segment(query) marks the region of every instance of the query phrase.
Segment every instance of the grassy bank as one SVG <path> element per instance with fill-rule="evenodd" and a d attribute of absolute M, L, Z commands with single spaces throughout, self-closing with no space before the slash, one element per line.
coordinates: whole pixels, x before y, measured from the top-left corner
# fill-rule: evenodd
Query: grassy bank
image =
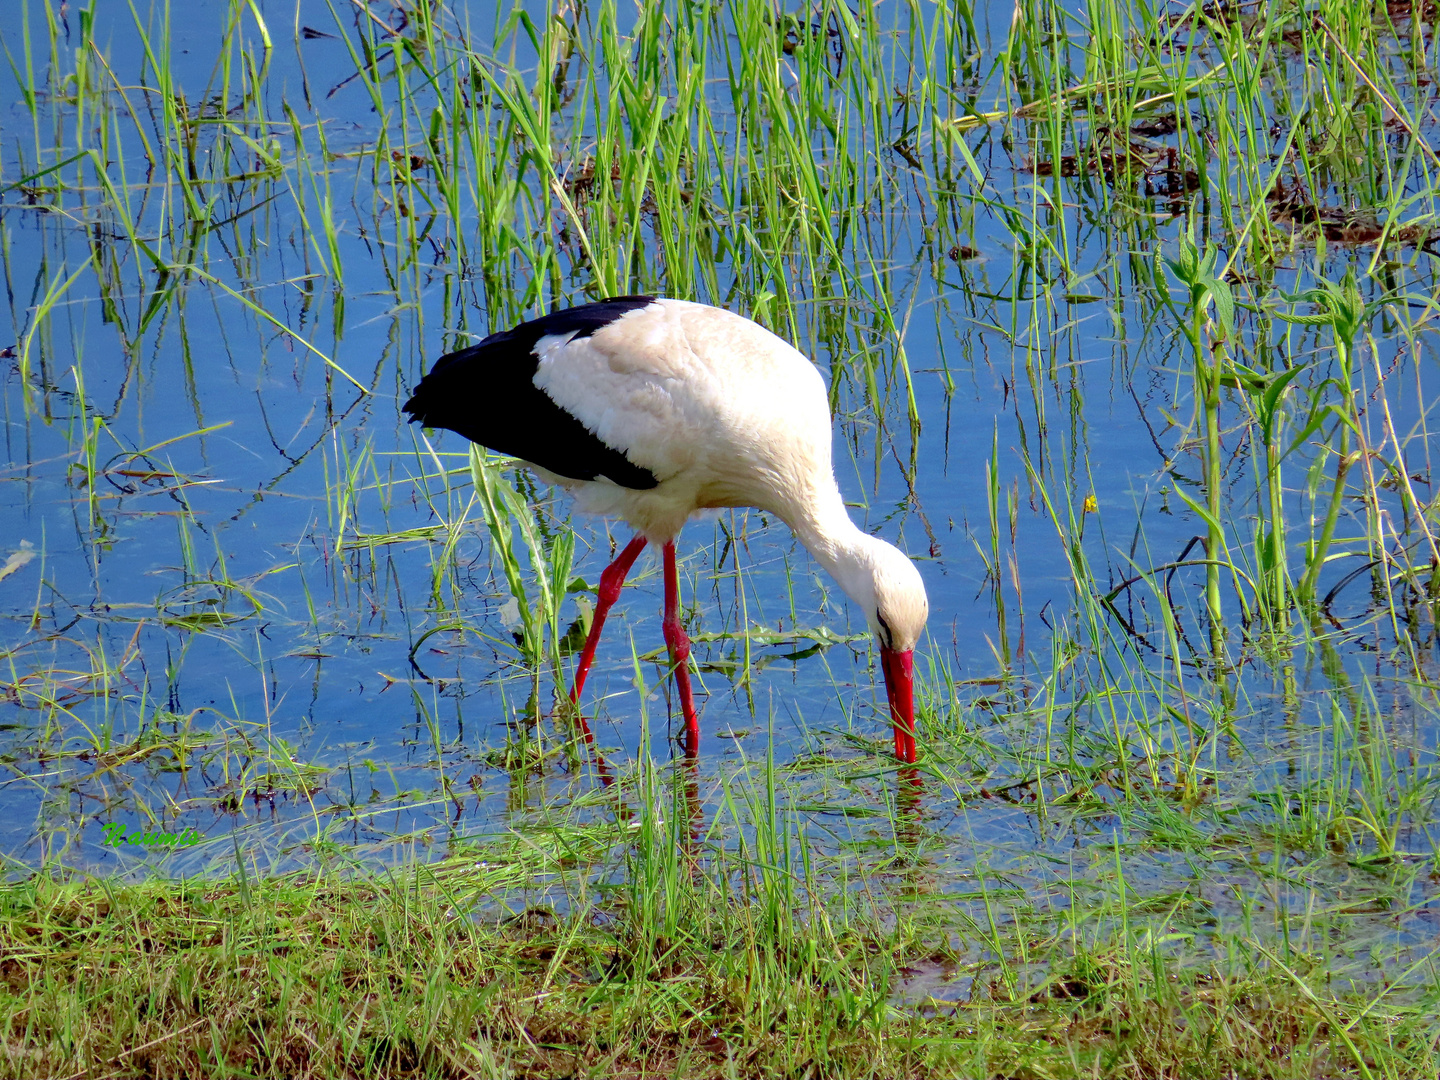
<path fill-rule="evenodd" d="M 704 881 L 685 880 L 660 914 L 633 890 L 619 889 L 569 913 L 539 905 L 504 915 L 474 913 L 474 865 L 441 865 L 358 878 L 310 877 L 213 880 L 166 886 L 36 878 L 0 896 L 0 969 L 8 992 L 0 1005 L 6 1075 L 631 1077 L 1228 1076 L 1432 1076 L 1440 1061 L 1428 1007 L 1386 997 L 1383 987 L 1336 992 L 1320 957 L 1292 968 L 1239 938 L 1184 957 L 1162 939 L 1117 935 L 1076 938 L 1027 927 L 1027 939 L 994 942 L 1027 964 L 973 958 L 923 906 L 887 921 L 827 919 L 820 909 L 776 925 L 765 906 L 737 903 Z M 959 972 L 967 988 L 935 1000 L 926 991 Z"/>

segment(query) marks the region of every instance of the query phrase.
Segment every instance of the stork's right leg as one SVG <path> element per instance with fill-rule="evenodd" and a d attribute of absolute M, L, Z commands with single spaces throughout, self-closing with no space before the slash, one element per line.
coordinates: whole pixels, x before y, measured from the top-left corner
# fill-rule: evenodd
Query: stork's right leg
<path fill-rule="evenodd" d="M 577 704 L 595 654 L 602 629 L 609 611 L 618 597 L 629 571 L 646 545 L 646 538 L 642 535 L 636 535 L 615 560 L 602 572 L 598 591 L 597 604 L 576 671 L 571 697 L 572 704 Z M 589 729 L 582 716 L 580 723 L 587 740 L 594 742 Z"/>
<path fill-rule="evenodd" d="M 673 538 L 664 545 L 665 611 L 662 626 L 672 665 L 686 725 L 686 756 L 692 759 L 698 756 L 699 734 L 698 717 L 694 705 L 688 665 L 690 642 L 679 617 L 678 574 L 675 545 Z"/>

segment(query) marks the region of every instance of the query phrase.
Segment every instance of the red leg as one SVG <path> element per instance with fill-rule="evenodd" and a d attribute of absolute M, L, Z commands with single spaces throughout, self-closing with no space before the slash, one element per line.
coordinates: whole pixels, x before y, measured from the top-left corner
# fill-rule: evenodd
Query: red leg
<path fill-rule="evenodd" d="M 609 611 L 619 596 L 626 577 L 646 544 L 646 538 L 642 535 L 636 535 L 613 562 L 602 572 L 594 615 L 577 667 L 571 697 L 572 704 L 577 703 L 595 655 L 602 629 Z M 594 741 L 582 716 L 580 722 L 588 741 Z"/>
<path fill-rule="evenodd" d="M 686 725 L 686 756 L 693 758 L 699 755 L 699 728 L 692 695 L 688 665 L 690 642 L 679 620 L 678 607 L 678 573 L 674 540 L 669 540 L 664 547 L 665 603 L 663 630 L 673 667 Z"/>

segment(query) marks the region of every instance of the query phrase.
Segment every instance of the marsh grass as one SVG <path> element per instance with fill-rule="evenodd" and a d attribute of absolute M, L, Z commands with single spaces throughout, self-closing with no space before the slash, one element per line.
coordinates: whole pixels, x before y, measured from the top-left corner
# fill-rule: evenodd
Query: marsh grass
<path fill-rule="evenodd" d="M 9 1072 L 283 1073 L 289 1075 L 755 1075 L 881 1076 L 1164 1073 L 1182 1061 L 1199 1076 L 1421 1075 L 1435 1066 L 1430 1019 L 1411 1002 L 1326 988 L 1322 961 L 1282 960 L 1239 939 L 1212 955 L 1178 959 L 1172 935 L 1136 933 L 1148 913 L 1124 906 L 1109 913 L 1129 934 L 1097 937 L 1059 919 L 1031 918 L 1024 925 L 974 924 L 958 940 L 952 919 L 918 904 L 881 923 L 852 901 L 808 905 L 750 862 L 718 863 L 696 878 L 681 836 L 670 830 L 659 847 L 636 846 L 650 873 L 670 874 L 673 888 L 656 892 L 653 879 L 598 889 L 569 912 L 536 903 L 498 918 L 477 914 L 476 902 L 507 880 L 517 888 L 550 866 L 517 848 L 490 858 L 351 877 L 296 875 L 171 884 L 67 884 L 45 877 L 8 890 L 0 923 L 8 984 Z"/>
<path fill-rule="evenodd" d="M 1436 311 L 1435 11 L 1423 5 L 1020 3 L 990 10 L 926 3 L 630 5 L 365 6 L 222 4 L 191 55 L 175 9 L 24 6 L 2 33 L 16 123 L 0 162 L 0 239 L 11 324 L 4 493 L 22 535 L 6 535 L 1 683 L 12 883 L 4 891 L 5 1067 L 16 1075 L 121 1072 L 806 1075 L 1059 1074 L 1433 1075 L 1437 549 L 1430 435 Z M 924 558 L 936 614 L 923 660 L 921 770 L 900 772 L 886 759 L 866 636 L 849 632 L 835 594 L 756 512 L 687 532 L 684 587 L 700 676 L 731 749 L 701 773 L 666 767 L 669 682 L 650 619 L 626 614 L 595 697 L 602 757 L 584 743 L 562 698 L 600 569 L 623 537 L 578 521 L 514 464 L 399 426 L 395 405 L 438 353 L 563 302 L 648 290 L 742 309 L 828 366 L 844 485 L 870 523 Z M 207 834 L 193 851 L 102 852 L 98 829 L 114 820 Z M 642 563 L 630 603 L 643 609 L 656 583 Z"/>

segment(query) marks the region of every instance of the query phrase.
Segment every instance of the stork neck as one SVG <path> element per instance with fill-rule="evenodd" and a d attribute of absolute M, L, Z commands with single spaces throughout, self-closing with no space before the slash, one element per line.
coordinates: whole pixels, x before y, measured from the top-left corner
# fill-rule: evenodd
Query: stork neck
<path fill-rule="evenodd" d="M 798 539 L 852 600 L 868 609 L 873 603 L 874 584 L 869 552 L 877 541 L 855 525 L 846 508 L 838 488 L 832 484 L 808 492 L 809 498 L 799 499 L 780 513 Z"/>

